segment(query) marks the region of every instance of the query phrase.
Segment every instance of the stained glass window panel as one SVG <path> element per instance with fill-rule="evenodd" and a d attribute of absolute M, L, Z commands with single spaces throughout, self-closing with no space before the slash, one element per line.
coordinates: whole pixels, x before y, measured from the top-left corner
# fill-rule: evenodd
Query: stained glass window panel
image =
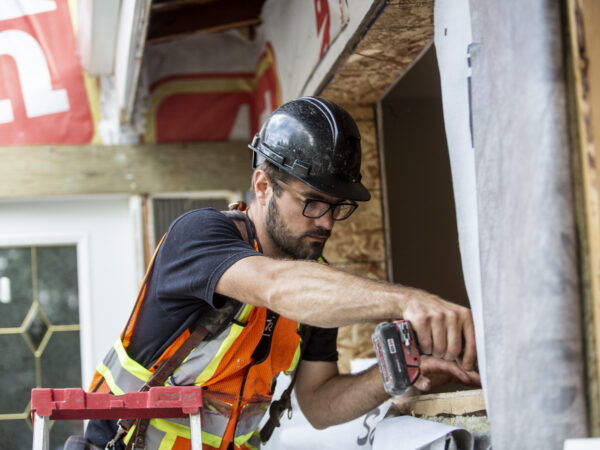
<path fill-rule="evenodd" d="M 32 438 L 30 411 L 31 389 L 38 387 L 56 388 L 81 387 L 81 367 L 79 325 L 79 306 L 77 266 L 77 253 L 75 245 L 43 246 L 0 248 L 0 277 L 9 278 L 10 295 L 0 302 L 0 347 L 3 353 L 0 363 L 0 420 L 0 450 L 6 449 L 17 450 L 31 448 Z M 51 424 L 50 449 L 62 449 L 65 441 L 69 435 L 83 433 L 82 421 L 57 421 Z"/>

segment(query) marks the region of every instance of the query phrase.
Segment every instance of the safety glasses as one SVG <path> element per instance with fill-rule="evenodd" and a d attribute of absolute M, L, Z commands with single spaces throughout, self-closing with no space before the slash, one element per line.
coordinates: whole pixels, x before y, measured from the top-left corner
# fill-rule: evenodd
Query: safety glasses
<path fill-rule="evenodd" d="M 303 216 L 314 219 L 322 217 L 331 210 L 333 220 L 338 221 L 345 220 L 357 209 L 358 205 L 357 203 L 351 201 L 347 201 L 336 203 L 332 203 L 321 200 L 307 198 L 295 190 L 283 181 L 275 179 L 274 181 L 282 188 L 304 203 Z"/>

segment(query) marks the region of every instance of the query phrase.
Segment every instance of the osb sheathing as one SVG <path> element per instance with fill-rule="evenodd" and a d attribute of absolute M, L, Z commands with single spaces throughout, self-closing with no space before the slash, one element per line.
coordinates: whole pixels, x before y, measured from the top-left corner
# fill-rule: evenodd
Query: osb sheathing
<path fill-rule="evenodd" d="M 337 223 L 324 255 L 333 266 L 377 280 L 387 280 L 387 275 L 381 183 L 375 113 L 375 104 L 407 69 L 433 37 L 433 1 L 391 0 L 353 50 L 341 58 L 333 77 L 320 95 L 344 106 L 356 120 L 362 138 L 362 181 L 372 194 L 371 201 L 360 205 L 353 217 L 346 221 Z M 374 357 L 370 335 L 378 322 L 368 322 L 341 328 L 338 335 L 339 367 L 342 373 L 350 372 L 350 360 L 356 358 Z"/>
<path fill-rule="evenodd" d="M 322 94 L 325 97 L 344 104 L 374 104 L 404 72 L 433 38 L 433 9 L 434 1 L 395 0 L 388 3 L 353 51 L 349 49 L 348 54 L 343 56 L 330 83 L 326 86 Z"/>

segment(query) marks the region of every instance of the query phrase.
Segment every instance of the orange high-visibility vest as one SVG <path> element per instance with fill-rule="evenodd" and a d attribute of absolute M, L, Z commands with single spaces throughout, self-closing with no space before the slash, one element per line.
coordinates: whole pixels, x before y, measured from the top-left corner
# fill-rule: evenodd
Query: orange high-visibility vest
<path fill-rule="evenodd" d="M 260 445 L 257 428 L 272 399 L 272 385 L 277 374 L 284 371 L 290 373 L 297 366 L 300 356 L 299 323 L 269 313 L 266 308 L 244 305 L 226 330 L 210 341 L 203 341 L 193 350 L 164 385 L 202 385 L 204 399 L 202 432 L 203 450 L 226 449 L 232 441 L 236 449 L 257 449 Z M 154 263 L 155 253 L 140 289 L 135 307 L 124 331 L 97 369 L 90 387 L 90 391 L 120 394 L 137 391 L 152 375 L 156 367 L 178 349 L 191 333 L 186 329 L 163 353 L 158 359 L 145 367 L 130 357 L 127 352 L 131 337 L 144 302 Z M 146 434 L 146 446 L 147 450 L 160 449 L 190 449 L 189 419 L 151 419 Z M 272 332 L 269 346 L 260 361 L 255 361 L 252 356 L 263 335 Z M 126 442 L 132 437 L 134 426 L 125 438 Z"/>

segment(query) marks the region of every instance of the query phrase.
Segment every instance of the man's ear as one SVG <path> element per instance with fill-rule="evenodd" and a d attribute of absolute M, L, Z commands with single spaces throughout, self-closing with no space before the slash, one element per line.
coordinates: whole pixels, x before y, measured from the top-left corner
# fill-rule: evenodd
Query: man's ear
<path fill-rule="evenodd" d="M 262 206 L 266 206 L 273 192 L 270 179 L 266 173 L 262 170 L 258 169 L 253 172 L 253 182 L 254 190 L 256 201 L 258 201 Z"/>

